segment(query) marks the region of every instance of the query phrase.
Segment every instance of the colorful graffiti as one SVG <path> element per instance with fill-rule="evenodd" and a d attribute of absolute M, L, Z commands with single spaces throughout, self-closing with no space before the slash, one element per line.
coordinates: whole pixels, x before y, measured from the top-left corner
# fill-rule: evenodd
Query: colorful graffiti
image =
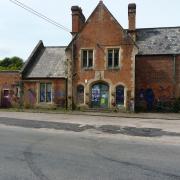
<path fill-rule="evenodd" d="M 30 88 L 29 90 L 28 88 L 28 95 L 29 103 L 32 107 L 36 102 L 36 93 L 34 89 Z"/>
<path fill-rule="evenodd" d="M 66 94 L 64 90 L 56 90 L 53 94 L 53 99 L 56 105 L 60 107 L 65 107 L 66 101 Z"/>
<path fill-rule="evenodd" d="M 159 105 L 164 104 L 169 104 L 173 96 L 173 88 L 171 86 L 155 85 L 154 86 L 146 88 L 142 88 L 137 91 L 136 96 L 136 107 L 138 106 L 143 108 L 149 111 L 151 111 L 157 108 L 158 108 Z"/>
<path fill-rule="evenodd" d="M 1 99 L 1 103 L 0 106 L 5 108 L 14 107 L 18 106 L 19 102 L 19 98 L 21 98 L 17 95 L 19 95 L 19 88 L 15 85 L 9 85 L 6 83 L 2 85 L 1 96 L 0 101 Z"/>

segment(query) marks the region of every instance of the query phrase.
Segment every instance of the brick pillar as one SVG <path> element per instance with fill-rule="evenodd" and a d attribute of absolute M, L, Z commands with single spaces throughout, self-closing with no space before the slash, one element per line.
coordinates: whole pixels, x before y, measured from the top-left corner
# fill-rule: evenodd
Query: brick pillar
<path fill-rule="evenodd" d="M 73 75 L 72 68 L 72 50 L 71 48 L 66 51 L 67 61 L 67 79 L 68 77 L 67 84 L 67 108 L 70 110 L 72 110 L 73 106 L 72 103 L 73 105 L 73 91 L 72 82 L 73 84 L 72 79 L 72 73 Z"/>

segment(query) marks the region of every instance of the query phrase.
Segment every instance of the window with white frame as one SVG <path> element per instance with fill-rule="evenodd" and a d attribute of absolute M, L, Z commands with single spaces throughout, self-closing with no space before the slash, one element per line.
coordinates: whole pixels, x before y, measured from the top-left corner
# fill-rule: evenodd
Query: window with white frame
<path fill-rule="evenodd" d="M 93 66 L 93 50 L 82 50 L 82 67 L 86 69 L 94 67 Z"/>
<path fill-rule="evenodd" d="M 119 66 L 120 53 L 120 49 L 116 48 L 114 49 L 108 49 L 107 54 L 108 52 L 107 57 L 107 67 L 110 68 L 118 68 Z"/>
<path fill-rule="evenodd" d="M 40 94 L 40 102 L 52 102 L 52 83 L 40 83 L 40 92 L 39 90 Z"/>

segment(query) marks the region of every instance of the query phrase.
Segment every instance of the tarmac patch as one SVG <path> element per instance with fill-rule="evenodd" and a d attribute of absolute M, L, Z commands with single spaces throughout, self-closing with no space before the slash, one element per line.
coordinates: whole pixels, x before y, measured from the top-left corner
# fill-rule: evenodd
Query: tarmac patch
<path fill-rule="evenodd" d="M 61 130 L 77 132 L 82 132 L 88 130 L 95 130 L 98 132 L 106 133 L 111 134 L 122 134 L 131 136 L 150 137 L 172 136 L 180 136 L 180 133 L 164 131 L 162 129 L 154 128 L 144 128 L 128 127 L 124 127 L 113 125 L 103 125 L 98 127 L 91 125 L 85 125 L 69 123 L 54 122 L 46 121 L 25 120 L 21 119 L 9 118 L 1 117 L 0 120 L 0 124 L 2 124 L 8 126 L 17 126 L 27 128 L 33 128 L 38 129 L 42 128 L 49 129 Z"/>

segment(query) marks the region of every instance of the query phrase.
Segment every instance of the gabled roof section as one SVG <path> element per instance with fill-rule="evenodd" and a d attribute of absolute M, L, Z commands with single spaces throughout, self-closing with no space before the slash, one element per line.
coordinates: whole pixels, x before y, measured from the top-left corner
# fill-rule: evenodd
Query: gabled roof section
<path fill-rule="evenodd" d="M 139 48 L 139 55 L 152 55 L 175 54 L 180 54 L 180 27 L 163 27 L 161 28 L 152 28 L 138 29 L 136 30 L 137 34 L 137 42 L 136 42 Z"/>
<path fill-rule="evenodd" d="M 32 64 L 36 57 L 43 48 L 44 50 L 44 46 L 42 40 L 40 40 L 30 55 L 24 65 L 21 70 L 21 73 L 24 74 L 27 69 L 30 65 L 31 64 Z"/>
<path fill-rule="evenodd" d="M 69 44 L 66 49 L 67 50 L 76 39 L 78 36 L 84 29 L 89 22 L 91 18 L 94 14 L 95 12 L 96 14 L 97 9 L 100 7 L 105 9 L 115 21 L 119 26 L 119 27 L 124 33 L 125 35 L 126 33 L 126 37 L 129 38 L 132 43 L 137 46 L 133 39 L 131 37 L 128 33 L 120 24 L 108 9 L 103 2 L 103 1 L 100 0 L 100 1 L 94 10 L 86 21 L 83 27 L 80 31 L 80 32 L 75 35 L 72 40 Z"/>
<path fill-rule="evenodd" d="M 31 79 L 36 78 L 34 79 L 41 78 L 66 78 L 66 70 L 65 63 L 66 59 L 65 50 L 66 47 L 64 46 L 60 46 L 46 47 L 44 46 L 42 41 L 40 41 L 31 54 L 22 70 L 22 77 L 26 79 Z"/>

